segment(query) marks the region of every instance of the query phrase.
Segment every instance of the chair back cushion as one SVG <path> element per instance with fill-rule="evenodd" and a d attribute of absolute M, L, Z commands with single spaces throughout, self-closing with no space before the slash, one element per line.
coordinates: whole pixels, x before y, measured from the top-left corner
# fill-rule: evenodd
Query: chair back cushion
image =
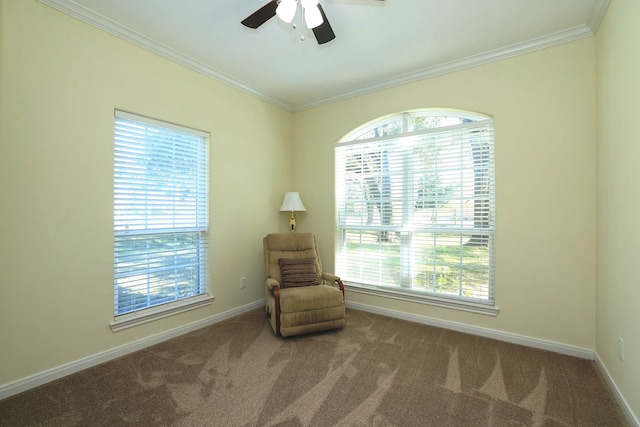
<path fill-rule="evenodd" d="M 314 235 L 310 233 L 282 233 L 280 234 L 269 234 L 263 239 L 265 272 L 266 276 L 277 280 L 281 285 L 283 284 L 280 264 L 279 260 L 284 259 L 293 260 L 312 259 L 315 266 L 316 283 L 321 283 L 321 279 L 322 269 L 320 259 L 317 250 L 317 243 Z M 304 266 L 304 263 L 310 261 L 304 261 L 298 267 Z"/>

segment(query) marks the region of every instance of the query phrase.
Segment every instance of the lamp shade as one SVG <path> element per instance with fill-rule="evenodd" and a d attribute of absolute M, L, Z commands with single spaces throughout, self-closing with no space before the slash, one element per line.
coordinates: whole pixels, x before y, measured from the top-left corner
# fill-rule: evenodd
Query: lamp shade
<path fill-rule="evenodd" d="M 290 212 L 299 211 L 307 211 L 303 204 L 301 200 L 298 192 L 286 192 L 283 202 L 281 206 L 280 211 L 292 211 Z"/>
<path fill-rule="evenodd" d="M 314 6 L 315 7 L 308 7 L 304 9 L 304 13 L 305 21 L 307 28 L 312 29 L 317 27 L 323 23 L 323 19 L 320 11 L 318 7 Z"/>
<path fill-rule="evenodd" d="M 297 4 L 296 0 L 282 0 L 279 4 L 276 9 L 276 13 L 280 19 L 281 19 L 285 22 L 290 23 L 292 22 L 296 12 L 297 8 Z"/>

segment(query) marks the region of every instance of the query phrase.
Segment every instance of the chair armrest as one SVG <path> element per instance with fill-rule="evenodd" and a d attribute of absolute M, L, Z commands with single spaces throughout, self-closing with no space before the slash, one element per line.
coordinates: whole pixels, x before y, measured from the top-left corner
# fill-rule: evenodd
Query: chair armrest
<path fill-rule="evenodd" d="M 322 279 L 332 283 L 333 284 L 337 284 L 342 292 L 343 292 L 344 295 L 344 285 L 340 278 L 340 277 L 337 276 L 333 274 L 323 272 L 322 275 Z"/>
<path fill-rule="evenodd" d="M 274 307 L 274 312 L 270 313 L 267 307 L 267 317 L 270 318 L 274 315 L 275 323 L 275 331 L 277 335 L 281 335 L 281 320 L 280 287 L 280 283 L 275 279 L 271 277 L 267 277 L 265 281 L 265 285 L 268 290 L 264 292 L 268 301 L 269 295 L 273 295 Z M 269 307 L 269 303 L 267 300 L 267 306 Z"/>
<path fill-rule="evenodd" d="M 265 282 L 266 286 L 270 289 L 272 289 L 275 287 L 279 288 L 280 286 L 280 285 L 278 281 L 270 277 L 267 277 Z"/>

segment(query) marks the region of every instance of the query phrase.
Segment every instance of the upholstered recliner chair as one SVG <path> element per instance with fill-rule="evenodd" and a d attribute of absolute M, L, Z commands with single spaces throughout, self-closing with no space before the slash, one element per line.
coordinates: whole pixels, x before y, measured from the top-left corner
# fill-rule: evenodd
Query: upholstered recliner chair
<path fill-rule="evenodd" d="M 323 272 L 314 234 L 306 233 L 288 233 L 286 234 L 270 234 L 263 238 L 264 249 L 266 312 L 274 332 L 282 337 L 339 328 L 345 325 L 344 285 L 340 278 L 332 274 Z"/>

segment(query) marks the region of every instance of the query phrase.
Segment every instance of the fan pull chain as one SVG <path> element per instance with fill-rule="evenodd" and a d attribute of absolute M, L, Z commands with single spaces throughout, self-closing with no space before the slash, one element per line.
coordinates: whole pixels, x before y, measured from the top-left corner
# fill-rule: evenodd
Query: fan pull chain
<path fill-rule="evenodd" d="M 306 38 L 304 34 L 302 34 L 300 35 L 300 39 L 303 43 L 306 39 Z M 295 31 L 297 28 L 297 26 L 294 20 L 292 23 L 292 26 Z"/>

